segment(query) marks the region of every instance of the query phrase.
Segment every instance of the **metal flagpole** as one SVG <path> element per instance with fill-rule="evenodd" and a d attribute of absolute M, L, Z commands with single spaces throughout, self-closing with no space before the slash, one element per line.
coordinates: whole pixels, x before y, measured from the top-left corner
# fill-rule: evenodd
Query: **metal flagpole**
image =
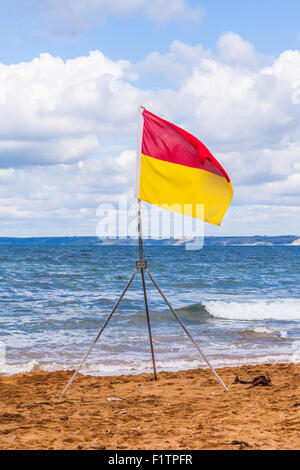
<path fill-rule="evenodd" d="M 141 274 L 144 296 L 146 314 L 149 336 L 152 359 L 154 376 L 154 379 L 157 380 L 157 376 L 155 359 L 152 336 L 149 311 L 147 297 L 144 270 L 147 266 L 147 262 L 143 258 L 143 251 L 142 228 L 141 201 L 139 198 L 140 171 L 141 161 L 143 125 L 143 111 L 144 107 L 140 106 L 138 109 L 138 122 L 137 145 L 137 156 L 136 175 L 136 179 L 135 196 L 138 202 L 138 229 L 139 251 L 139 259 L 136 264 L 137 268 L 141 269 Z"/>
<path fill-rule="evenodd" d="M 112 310 L 101 329 L 87 352 L 83 358 L 80 364 L 76 370 L 68 383 L 59 398 L 63 398 L 70 385 L 71 385 L 73 381 L 82 367 L 89 355 L 93 349 L 105 328 L 110 320 L 122 299 L 128 289 L 139 269 L 138 267 L 137 267 L 134 272 L 119 298 Z"/>
<path fill-rule="evenodd" d="M 153 343 L 152 336 L 150 320 L 150 316 L 148 306 L 148 305 L 145 280 L 144 275 L 144 269 L 147 269 L 147 262 L 143 258 L 142 230 L 141 206 L 141 202 L 142 201 L 138 200 L 138 221 L 139 243 L 139 260 L 136 265 L 141 269 L 141 273 L 142 281 L 144 296 L 145 306 L 147 321 L 149 335 L 151 352 L 152 358 L 153 367 L 154 379 L 157 380 L 157 376 L 155 359 Z"/>
<path fill-rule="evenodd" d="M 141 200 L 138 200 L 138 231 L 139 249 L 139 260 L 143 260 L 143 251 L 142 234 L 142 226 L 141 207 Z"/>
<path fill-rule="evenodd" d="M 228 389 L 209 361 L 205 355 L 201 350 L 181 320 L 176 312 L 172 307 L 165 296 L 147 268 L 146 267 L 146 271 L 151 280 L 158 291 L 164 300 L 179 323 L 193 343 L 197 350 L 209 367 L 217 379 L 224 389 L 226 391 L 228 391 Z"/>

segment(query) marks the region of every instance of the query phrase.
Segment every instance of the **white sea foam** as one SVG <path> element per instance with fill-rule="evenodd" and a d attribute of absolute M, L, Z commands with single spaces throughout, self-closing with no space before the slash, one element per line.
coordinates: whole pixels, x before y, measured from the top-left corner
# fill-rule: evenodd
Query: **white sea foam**
<path fill-rule="evenodd" d="M 231 367 L 246 365 L 285 363 L 300 363 L 300 355 L 296 351 L 291 354 L 273 354 L 252 356 L 248 355 L 237 357 L 232 356 L 224 357 L 210 357 L 211 364 L 216 368 Z M 81 371 L 82 375 L 106 376 L 123 375 L 127 375 L 145 373 L 152 373 L 152 361 L 139 362 L 141 363 L 129 362 L 127 365 L 123 364 L 103 364 L 101 363 L 85 365 Z M 0 374 L 9 376 L 10 375 L 29 372 L 33 370 L 44 370 L 49 372 L 53 372 L 59 370 L 66 370 L 73 371 L 78 364 L 65 364 L 53 362 L 45 363 L 43 362 L 31 361 L 26 363 L 0 365 Z M 186 370 L 199 368 L 208 368 L 207 364 L 200 359 L 179 359 L 161 361 L 157 361 L 156 365 L 158 372 L 165 371 L 173 371 Z"/>
<path fill-rule="evenodd" d="M 271 335 L 277 332 L 273 329 L 264 327 L 255 327 L 251 330 L 255 332 L 255 333 L 262 334 L 267 334 L 265 335 L 271 334 Z"/>
<path fill-rule="evenodd" d="M 19 373 L 26 373 L 31 371 L 40 369 L 39 362 L 36 360 L 31 360 L 31 361 L 24 363 L 19 363 L 11 364 L 3 362 L 0 363 L 0 374 L 7 375 L 11 375 Z"/>
<path fill-rule="evenodd" d="M 282 300 L 270 301 L 241 302 L 209 301 L 204 303 L 207 310 L 213 317 L 232 320 L 246 320 L 251 321 L 255 320 L 260 321 L 266 320 L 287 321 L 300 321 L 300 300 L 294 299 L 280 299 Z"/>
<path fill-rule="evenodd" d="M 256 333 L 257 335 L 268 336 L 274 336 L 279 337 L 283 339 L 287 339 L 289 336 L 289 330 L 277 329 L 260 326 L 255 327 L 255 326 L 251 328 L 250 327 L 248 331 Z"/>

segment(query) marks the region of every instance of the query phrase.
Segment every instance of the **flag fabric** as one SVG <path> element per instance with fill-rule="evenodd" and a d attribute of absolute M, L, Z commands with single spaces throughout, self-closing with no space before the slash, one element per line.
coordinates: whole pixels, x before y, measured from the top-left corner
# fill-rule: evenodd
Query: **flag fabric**
<path fill-rule="evenodd" d="M 141 107 L 137 159 L 136 189 L 135 194 L 138 199 L 177 212 L 190 215 L 216 225 L 220 225 L 224 215 L 231 202 L 233 191 L 229 176 L 203 143 L 194 136 L 177 126 L 155 115 Z M 201 207 L 203 205 L 205 211 L 198 211 L 196 207 Z"/>

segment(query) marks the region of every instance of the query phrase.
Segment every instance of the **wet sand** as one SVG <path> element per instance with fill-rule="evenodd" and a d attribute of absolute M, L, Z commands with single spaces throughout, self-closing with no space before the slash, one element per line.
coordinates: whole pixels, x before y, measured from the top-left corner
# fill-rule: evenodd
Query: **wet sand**
<path fill-rule="evenodd" d="M 229 449 L 300 449 L 300 364 L 276 364 L 270 365 L 247 366 L 219 369 L 220 375 L 229 388 L 229 393 L 224 391 L 209 370 L 199 369 L 172 373 L 166 372 L 159 373 L 159 381 L 154 381 L 151 374 L 125 376 L 99 377 L 78 375 L 63 400 L 58 398 L 73 372 L 67 371 L 46 372 L 38 371 L 6 377 L 0 375 L 0 449 L 155 449 Z M 233 384 L 236 375 L 245 380 L 250 380 L 259 375 L 269 375 L 273 384 L 269 387 Z M 122 401 L 108 400 L 116 397 Z"/>

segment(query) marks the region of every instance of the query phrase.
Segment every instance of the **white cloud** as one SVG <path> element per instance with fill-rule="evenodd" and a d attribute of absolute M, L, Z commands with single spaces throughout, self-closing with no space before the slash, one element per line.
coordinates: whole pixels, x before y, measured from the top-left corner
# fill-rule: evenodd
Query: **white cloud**
<path fill-rule="evenodd" d="M 1 206 L 1 203 L 0 205 L 0 218 L 23 218 L 30 214 L 29 213 L 23 210 L 23 211 L 18 208 L 18 207 L 13 205 L 7 206 L 8 205 Z"/>
<path fill-rule="evenodd" d="M 98 141 L 96 137 L 92 135 L 89 136 L 74 138 L 63 137 L 59 140 L 54 139 L 44 142 L 29 140 L 6 140 L 0 141 L 0 166 L 5 167 L 20 166 L 29 164 L 44 165 L 55 164 L 59 162 L 64 163 L 77 161 L 79 159 L 94 153 L 98 147 Z"/>
<path fill-rule="evenodd" d="M 43 54 L 29 62 L 24 62 L 14 65 L 0 65 L 0 168 L 28 164 L 53 164 L 61 162 L 72 162 L 92 154 L 99 148 L 98 136 L 104 137 L 111 134 L 128 132 L 132 124 L 141 92 L 122 79 L 129 65 L 126 61 L 111 61 L 99 51 L 94 51 L 87 56 L 65 61 L 49 54 Z"/>
<path fill-rule="evenodd" d="M 191 123 L 191 128 L 202 135 L 207 140 L 224 146 L 228 143 L 228 148 L 254 148 L 268 146 L 272 148 L 284 145 L 299 139 L 299 127 L 300 107 L 295 105 L 292 101 L 293 84 L 299 72 L 300 66 L 300 51 L 286 51 L 270 66 L 255 70 L 244 68 L 239 68 L 220 62 L 216 59 L 202 59 L 198 65 L 194 67 L 189 78 L 185 80 L 179 92 L 174 94 L 173 104 L 171 110 L 175 114 L 178 109 L 187 116 L 192 116 Z"/>
<path fill-rule="evenodd" d="M 127 151 L 129 150 L 122 152 L 118 158 L 117 157 L 116 161 L 121 167 L 125 169 L 125 171 L 129 169 L 127 168 L 134 168 L 135 161 L 136 157 L 136 152 L 134 151 Z"/>
<path fill-rule="evenodd" d="M 202 59 L 211 55 L 210 51 L 205 51 L 200 44 L 193 46 L 189 45 L 175 39 L 171 44 L 169 53 L 161 54 L 160 52 L 156 51 L 149 54 L 140 62 L 131 66 L 132 75 L 144 76 L 148 76 L 160 74 L 166 77 L 170 82 L 177 83 L 181 83 L 191 74 L 193 69 Z"/>
<path fill-rule="evenodd" d="M 124 60 L 112 61 L 99 51 L 92 52 L 87 56 L 65 61 L 46 53 L 31 61 L 9 66 L 0 63 L 0 217 L 4 228 L 10 220 L 43 220 L 51 228 L 55 222 L 63 234 L 63 220 L 69 220 L 68 230 L 78 233 L 75 221 L 81 220 L 80 233 L 94 233 L 96 207 L 102 201 L 112 202 L 118 195 L 126 193 L 132 195 L 135 175 L 134 165 L 137 124 L 137 106 L 143 104 L 152 111 L 181 125 L 199 137 L 211 150 L 229 173 L 234 185 L 234 202 L 224 221 L 225 232 L 229 220 L 237 227 L 242 213 L 246 224 L 251 224 L 247 207 L 262 208 L 265 220 L 274 218 L 273 206 L 278 207 L 278 228 L 284 230 L 279 218 L 291 213 L 291 220 L 296 224 L 292 209 L 300 205 L 300 107 L 292 99 L 300 68 L 300 51 L 285 51 L 271 62 L 262 63 L 262 57 L 254 64 L 257 55 L 251 45 L 235 35 L 221 36 L 216 57 L 200 45 L 192 46 L 175 40 L 166 54 L 152 53 L 136 65 Z M 136 76 L 147 77 L 153 69 L 169 78 L 170 88 L 142 89 Z"/>
<path fill-rule="evenodd" d="M 239 35 L 232 32 L 222 34 L 217 43 L 217 47 L 219 54 L 221 60 L 227 63 L 232 64 L 239 64 L 237 65 L 245 64 L 248 68 L 256 59 L 256 55 L 255 50 L 253 45 L 248 41 L 243 40 Z"/>
<path fill-rule="evenodd" d="M 117 199 L 119 194 L 128 194 L 129 200 L 133 201 L 132 188 L 134 184 L 135 168 L 135 152 L 129 150 L 120 153 L 116 158 L 108 154 L 103 155 L 102 158 L 90 157 L 75 164 L 59 164 L 46 167 L 34 166 L 19 167 L 14 169 L 0 169 L 0 210 L 1 236 L 30 236 L 30 234 L 45 236 L 63 232 L 64 234 L 71 235 L 75 233 L 79 235 L 96 235 L 96 228 L 98 221 L 96 217 L 96 211 L 99 204 L 107 202 L 114 203 Z M 14 224 L 14 219 L 18 229 Z"/>

